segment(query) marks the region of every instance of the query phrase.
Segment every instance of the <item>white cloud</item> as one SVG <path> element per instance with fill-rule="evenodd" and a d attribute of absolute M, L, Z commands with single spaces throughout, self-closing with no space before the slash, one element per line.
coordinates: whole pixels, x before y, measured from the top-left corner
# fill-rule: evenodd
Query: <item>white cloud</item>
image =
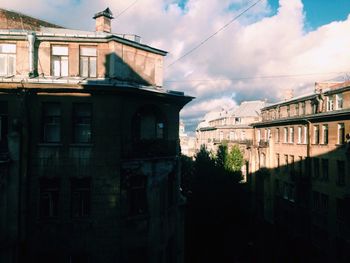
<path fill-rule="evenodd" d="M 283 78 L 266 78 L 266 76 L 291 75 L 350 71 L 350 16 L 344 21 L 334 22 L 309 32 L 305 30 L 306 26 L 302 0 L 280 0 L 280 9 L 273 16 L 268 1 L 264 0 L 240 18 L 192 53 L 169 68 L 164 67 L 166 80 L 182 80 L 177 82 L 165 82 L 167 89 L 180 90 L 197 98 L 182 110 L 182 118 L 192 127 L 207 112 L 225 103 L 234 105 L 242 100 L 255 99 L 280 99 L 286 89 L 294 88 L 296 94 L 312 88 L 312 83 L 337 77 L 336 73 Z M 132 4 L 135 0 L 116 1 L 112 0 L 95 1 L 91 0 L 62 0 L 53 5 L 50 0 L 33 0 L 29 2 L 21 0 L 11 0 L 1 4 L 2 7 L 17 10 L 67 27 L 88 30 L 94 30 L 94 22 L 91 16 L 109 6 L 116 18 L 113 23 L 113 31 L 119 33 L 132 33 L 140 35 L 144 43 L 169 51 L 164 65 L 168 65 L 228 22 L 247 6 L 247 1 L 237 0 L 189 0 L 184 11 L 177 5 L 175 0 L 140 0 L 119 17 L 117 17 L 120 12 Z M 234 101 L 230 98 L 235 94 Z"/>

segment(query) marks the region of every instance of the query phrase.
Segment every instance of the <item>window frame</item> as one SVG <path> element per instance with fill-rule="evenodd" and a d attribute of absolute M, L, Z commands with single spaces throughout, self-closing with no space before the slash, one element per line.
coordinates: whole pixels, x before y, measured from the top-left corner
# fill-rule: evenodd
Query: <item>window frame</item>
<path fill-rule="evenodd" d="M 84 103 L 73 103 L 72 119 L 73 133 L 73 143 L 80 144 L 88 144 L 92 143 L 92 129 L 93 111 L 93 107 L 92 103 L 88 103 L 82 102 Z M 85 140 L 81 138 L 81 134 L 80 137 L 78 133 L 80 131 L 82 127 L 86 129 L 89 133 L 89 135 L 87 135 L 87 139 Z M 85 105 L 88 113 L 87 115 L 80 115 L 78 116 L 77 112 L 79 111 L 78 107 L 84 107 Z"/>
<path fill-rule="evenodd" d="M 98 68 L 98 51 L 97 46 L 85 46 L 85 45 L 79 47 L 79 76 L 85 78 L 97 78 Z M 87 58 L 88 60 L 87 72 L 88 72 L 87 76 L 83 75 L 82 62 L 82 58 Z M 95 49 L 95 56 L 91 55 L 82 55 L 83 52 L 82 51 L 83 48 L 86 48 Z M 90 73 L 91 67 L 91 59 L 94 58 L 95 58 L 95 73 L 93 77 Z"/>
<path fill-rule="evenodd" d="M 44 143 L 60 143 L 62 138 L 61 137 L 62 131 L 61 133 L 62 125 L 62 113 L 61 104 L 58 102 L 43 102 L 42 105 L 42 132 L 41 141 Z M 48 135 L 53 132 L 48 131 L 50 128 L 54 127 L 57 132 L 58 136 L 57 140 L 53 140 L 48 138 Z M 48 112 L 48 107 L 53 105 L 57 106 L 56 111 L 57 109 L 60 113 L 56 115 Z"/>
<path fill-rule="evenodd" d="M 0 76 L 11 76 L 16 75 L 16 71 L 17 55 L 17 47 L 16 43 L 0 43 L 0 58 L 3 57 L 4 59 L 4 67 L 3 74 L 1 73 L 1 69 L 0 72 Z M 1 50 L 6 46 L 10 46 L 14 47 L 14 51 L 13 52 L 9 51 L 7 52 Z M 13 71 L 11 71 L 10 66 L 10 61 L 12 57 L 13 63 Z"/>
<path fill-rule="evenodd" d="M 69 46 L 67 45 L 60 45 L 54 44 L 52 45 L 51 46 L 51 76 L 58 77 L 68 77 L 69 75 Z M 54 48 L 57 47 L 64 47 L 67 49 L 67 53 L 66 55 L 54 54 Z M 62 58 L 65 58 L 67 62 L 67 75 L 61 73 L 63 73 L 62 68 L 65 68 L 63 67 L 62 66 Z M 55 66 L 55 60 L 56 58 L 59 62 L 59 74 L 57 75 L 54 74 L 56 73 Z"/>

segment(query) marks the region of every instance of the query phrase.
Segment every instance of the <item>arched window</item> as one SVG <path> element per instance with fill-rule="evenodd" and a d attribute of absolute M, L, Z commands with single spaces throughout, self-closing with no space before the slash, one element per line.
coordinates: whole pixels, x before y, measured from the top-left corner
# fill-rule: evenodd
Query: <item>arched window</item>
<path fill-rule="evenodd" d="M 135 139 L 140 140 L 145 140 L 166 139 L 166 124 L 165 117 L 159 109 L 154 106 L 146 106 L 139 109 L 135 115 L 133 123 L 133 127 Z"/>

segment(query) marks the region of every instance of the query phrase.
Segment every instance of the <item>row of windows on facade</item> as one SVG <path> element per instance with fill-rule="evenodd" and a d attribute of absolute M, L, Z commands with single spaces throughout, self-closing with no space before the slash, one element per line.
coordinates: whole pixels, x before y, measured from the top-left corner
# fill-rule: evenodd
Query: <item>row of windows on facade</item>
<path fill-rule="evenodd" d="M 42 134 L 42 138 L 43 142 L 52 143 L 57 143 L 61 141 L 61 105 L 58 103 L 43 103 Z M 73 111 L 73 141 L 76 143 L 91 143 L 92 109 L 92 105 L 88 103 L 78 103 L 74 104 Z"/>
<path fill-rule="evenodd" d="M 328 144 L 329 140 L 329 133 L 328 124 L 322 124 L 321 127 L 322 134 L 320 132 L 320 125 L 313 125 L 313 137 L 312 144 Z M 297 126 L 297 144 L 308 144 L 308 132 L 306 126 Z M 283 141 L 285 143 L 295 143 L 295 138 L 294 127 L 283 127 L 283 136 L 284 134 Z M 337 123 L 337 144 L 345 144 L 345 127 L 344 123 Z M 268 141 L 271 137 L 271 129 L 264 129 L 264 138 Z M 280 142 L 280 128 L 276 128 L 275 133 L 275 142 L 278 143 Z M 257 132 L 257 141 L 260 142 L 262 137 L 260 128 Z"/>
<path fill-rule="evenodd" d="M 326 111 L 330 111 L 343 109 L 343 95 L 344 94 L 340 93 L 338 94 L 326 96 Z M 288 117 L 306 115 L 306 103 L 304 102 L 299 102 L 301 103 L 291 104 L 294 105 L 294 114 L 292 114 L 291 109 L 291 105 L 287 105 L 286 108 L 286 117 Z M 268 119 L 274 119 L 283 117 L 281 111 L 281 107 L 277 107 L 279 108 L 272 110 L 268 111 L 263 115 L 268 117 L 266 118 Z M 314 114 L 318 112 L 318 104 L 314 103 L 313 105 L 312 103 L 312 113 Z"/>
<path fill-rule="evenodd" d="M 280 196 L 284 199 L 292 202 L 296 202 L 296 189 L 294 185 L 290 183 L 281 181 L 275 178 L 275 195 Z M 312 210 L 316 212 L 323 213 L 327 214 L 329 209 L 329 197 L 327 194 L 316 191 L 312 191 L 311 196 L 312 204 Z M 342 198 L 336 198 L 336 216 L 339 221 L 344 221 L 346 218 L 346 211 L 347 207 L 346 200 Z"/>
<path fill-rule="evenodd" d="M 73 136 L 73 143 L 92 143 L 92 104 L 88 103 L 74 103 L 73 106 L 72 118 Z M 61 123 L 62 119 L 61 104 L 54 102 L 42 103 L 42 142 L 47 143 L 57 143 L 61 142 Z M 165 121 L 157 116 L 152 112 L 143 111 L 141 116 L 136 119 L 137 127 L 139 130 L 137 135 L 139 139 L 164 139 L 165 135 L 164 131 L 165 127 Z M 0 102 L 0 142 L 7 137 L 7 120 L 8 122 L 7 113 L 7 102 Z"/>
<path fill-rule="evenodd" d="M 278 152 L 276 155 L 276 168 L 280 169 L 283 164 L 283 173 L 286 174 L 290 174 L 292 179 L 297 175 L 305 174 L 306 170 L 306 166 L 312 169 L 310 172 L 314 180 L 329 181 L 330 169 L 330 160 L 325 158 L 321 158 L 313 157 L 309 159 L 305 159 L 305 157 L 299 156 L 296 163 L 294 155 L 284 154 L 283 158 L 283 163 L 281 161 L 282 156 Z M 336 185 L 341 186 L 346 186 L 346 168 L 345 161 L 341 160 L 336 160 L 336 173 L 335 175 Z"/>
<path fill-rule="evenodd" d="M 57 46 L 53 45 L 51 48 L 51 75 L 59 77 L 65 77 L 69 75 L 68 65 L 69 65 L 68 59 L 69 53 L 68 46 Z M 97 77 L 97 48 L 90 46 L 80 46 L 80 77 L 90 77 L 94 78 Z M 16 44 L 0 44 L 0 76 L 9 76 L 16 75 Z"/>
<path fill-rule="evenodd" d="M 129 216 L 145 215 L 148 211 L 147 182 L 147 177 L 143 175 L 135 175 L 127 178 L 127 181 L 124 187 L 126 191 L 126 200 L 128 215 Z M 91 178 L 71 178 L 71 217 L 86 217 L 90 216 L 91 198 Z M 59 210 L 60 181 L 57 177 L 53 179 L 42 179 L 40 183 L 40 202 L 39 204 L 40 218 L 57 218 Z M 167 203 L 169 208 L 174 205 L 175 197 L 175 174 L 171 173 L 168 177 L 167 184 Z M 161 210 L 166 211 L 164 201 Z M 163 197 L 161 201 L 166 200 Z"/>

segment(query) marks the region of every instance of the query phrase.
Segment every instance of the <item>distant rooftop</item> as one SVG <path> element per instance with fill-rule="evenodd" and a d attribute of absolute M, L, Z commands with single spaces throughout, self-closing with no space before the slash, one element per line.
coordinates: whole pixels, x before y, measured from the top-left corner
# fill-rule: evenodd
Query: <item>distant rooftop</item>
<path fill-rule="evenodd" d="M 244 101 L 236 108 L 230 111 L 230 115 L 232 116 L 241 117 L 252 117 L 259 116 L 260 112 L 262 108 L 267 106 L 267 105 L 266 101 L 263 101 L 257 100 L 255 101 Z"/>
<path fill-rule="evenodd" d="M 17 29 L 26 30 L 39 31 L 41 27 L 63 28 L 64 27 L 58 25 L 41 20 L 21 13 L 3 9 L 0 8 L 0 29 Z"/>

